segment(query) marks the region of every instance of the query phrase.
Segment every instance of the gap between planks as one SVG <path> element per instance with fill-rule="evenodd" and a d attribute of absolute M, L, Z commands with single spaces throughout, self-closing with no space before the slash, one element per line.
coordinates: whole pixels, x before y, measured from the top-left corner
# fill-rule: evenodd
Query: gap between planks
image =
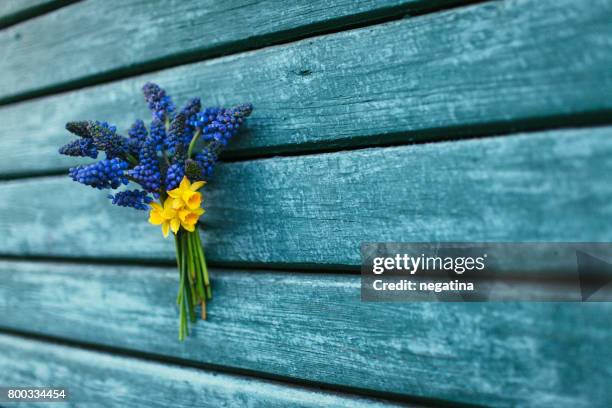
<path fill-rule="evenodd" d="M 468 125 L 429 130 L 420 133 L 429 133 L 431 137 L 411 140 L 414 136 L 414 132 L 404 132 L 364 138 L 351 145 L 345 145 L 337 140 L 300 144 L 299 148 L 288 151 L 269 152 L 265 149 L 249 150 L 238 155 L 228 152 L 224 152 L 221 157 L 223 163 L 235 163 L 289 157 L 296 157 L 355 151 L 376 148 L 397 147 L 413 145 L 421 145 L 448 142 L 462 142 L 474 139 L 487 139 L 548 131 L 593 128 L 612 124 L 612 110 L 599 111 L 560 116 L 546 116 L 510 122 L 489 123 L 485 125 L 475 127 Z M 55 177 L 67 175 L 68 170 L 73 166 L 41 171 L 20 172 L 0 174 L 0 184 L 17 180 Z M 556 125 L 551 127 L 551 121 Z"/>
<path fill-rule="evenodd" d="M 230 375 L 244 377 L 255 380 L 272 381 L 287 387 L 300 388 L 309 391 L 321 391 L 331 393 L 340 394 L 348 398 L 355 397 L 373 398 L 389 404 L 415 408 L 448 408 L 452 407 L 463 408 L 477 408 L 485 406 L 472 404 L 465 404 L 434 399 L 415 397 L 373 390 L 305 380 L 263 372 L 205 363 L 163 355 L 87 342 L 83 342 L 49 335 L 17 330 L 0 326 L 0 334 L 22 339 L 78 349 L 112 356 L 123 357 L 141 361 L 157 363 L 178 368 L 190 368 L 205 371 L 213 374 Z"/>
<path fill-rule="evenodd" d="M 90 87 L 131 77 L 163 70 L 188 64 L 210 60 L 220 57 L 225 57 L 276 46 L 285 45 L 303 40 L 372 26 L 403 19 L 407 17 L 413 17 L 489 2 L 494 0 L 462 0 L 457 3 L 436 4 L 428 7 L 426 0 L 421 3 L 389 7 L 385 9 L 348 16 L 341 17 L 328 21 L 333 27 L 328 29 L 318 28 L 321 23 L 315 23 L 250 39 L 250 42 L 238 41 L 204 51 L 200 50 L 174 54 L 166 56 L 161 59 L 155 59 L 128 67 L 117 68 L 98 74 L 88 75 L 72 80 L 0 98 L 0 106 L 2 106 Z M 370 14 L 376 15 L 384 11 L 387 15 L 373 17 L 364 21 L 351 21 L 357 18 Z M 311 31 L 305 34 L 301 33 L 305 28 Z M 222 51 L 228 48 L 233 51 L 227 52 Z M 76 3 L 81 0 L 68 0 Z M 284 34 L 287 36 L 276 39 Z"/>

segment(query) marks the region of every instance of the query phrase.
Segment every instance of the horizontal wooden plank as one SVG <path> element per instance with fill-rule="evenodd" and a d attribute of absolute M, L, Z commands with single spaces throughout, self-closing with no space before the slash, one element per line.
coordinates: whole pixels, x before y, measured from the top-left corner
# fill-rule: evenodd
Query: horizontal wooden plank
<path fill-rule="evenodd" d="M 13 262 L 1 261 L 0 269 L 0 326 L 94 343 L 306 380 L 421 397 L 491 406 L 604 407 L 612 398 L 610 383 L 612 358 L 610 320 L 612 316 L 612 303 L 376 303 L 360 302 L 359 275 L 222 270 L 212 270 L 214 297 L 208 308 L 209 320 L 196 324 L 195 330 L 183 345 L 177 341 L 177 312 L 175 308 L 177 273 L 173 267 L 166 268 Z"/>
<path fill-rule="evenodd" d="M 11 152 L 11 160 L 0 161 L 0 174 L 7 175 L 53 171 L 66 168 L 71 161 L 57 154 L 57 148 L 70 138 L 60 127 L 69 120 L 92 118 L 111 121 L 124 129 L 137 117 L 149 117 L 139 89 L 146 80 L 154 80 L 166 87 L 180 104 L 188 96 L 201 95 L 206 104 L 228 104 L 250 101 L 256 106 L 247 131 L 232 147 L 231 154 L 235 156 L 394 142 L 468 136 L 513 130 L 524 127 L 548 127 L 570 122 L 574 116 L 609 111 L 612 107 L 612 75 L 611 28 L 612 3 L 604 1 L 545 0 L 539 2 L 516 0 L 484 4 L 316 38 L 181 67 L 50 97 L 0 108 L 0 150 Z M 2 75 L 11 84 L 24 82 L 16 76 Z"/>
<path fill-rule="evenodd" d="M 219 2 L 175 1 L 169 4 L 163 0 L 141 0 L 128 2 L 121 0 L 100 0 L 83 2 L 50 15 L 0 33 L 0 46 L 7 56 L 0 61 L 0 71 L 4 73 L 0 81 L 0 100 L 18 95 L 90 78 L 97 79 L 111 73 L 128 73 L 161 66 L 175 65 L 181 62 L 258 47 L 281 41 L 286 41 L 315 33 L 388 17 L 465 2 L 460 0 L 371 0 L 356 2 L 349 0 L 318 0 L 245 2 L 237 0 Z"/>
<path fill-rule="evenodd" d="M 0 28 L 5 27 L 35 16 L 62 6 L 75 0 L 2 0 L 0 3 Z M 6 51 L 4 44 L 0 46 L 0 47 L 5 51 Z M 6 57 L 8 54 L 2 54 Z"/>
<path fill-rule="evenodd" d="M 608 176 L 612 170 L 612 127 L 563 130 L 466 141 L 367 149 L 315 155 L 285 157 L 221 164 L 213 181 L 204 189 L 205 209 L 203 237 L 209 261 L 219 263 L 357 266 L 360 262 L 359 247 L 361 242 L 410 242 L 565 241 L 608 242 L 612 240 L 612 226 L 600 220 L 612 219 L 612 188 Z M 74 183 L 66 176 L 13 180 L 0 185 L 0 243 L 0 254 L 75 257 L 161 259 L 174 260 L 173 239 L 163 239 L 159 228 L 148 224 L 146 212 L 112 206 L 106 198 L 107 193 Z"/>
<path fill-rule="evenodd" d="M 134 407 L 159 407 L 180 406 L 215 407 L 360 407 L 396 407 L 405 405 L 293 386 L 288 386 L 275 382 L 246 377 L 204 371 L 197 369 L 126 357 L 0 334 L 0 346 L 3 351 L 0 355 L 0 383 L 4 386 L 33 387 L 62 387 L 68 389 L 68 401 L 64 403 L 28 403 L 16 404 L 12 402 L 7 406 L 41 406 L 80 407 L 84 406 L 107 407 L 127 406 Z"/>

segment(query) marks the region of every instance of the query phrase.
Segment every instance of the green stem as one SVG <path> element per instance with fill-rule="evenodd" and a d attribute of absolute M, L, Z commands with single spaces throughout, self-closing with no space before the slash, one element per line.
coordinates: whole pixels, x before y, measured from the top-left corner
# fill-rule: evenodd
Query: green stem
<path fill-rule="evenodd" d="M 181 250 L 179 242 L 179 238 L 178 234 L 176 235 L 175 236 L 175 247 L 177 263 L 177 266 L 179 274 L 179 290 L 177 296 L 177 304 L 181 305 L 180 304 L 180 299 L 182 295 L 183 279 L 182 271 L 181 258 Z"/>
<path fill-rule="evenodd" d="M 204 284 L 206 288 L 207 299 L 212 299 L 212 289 L 210 284 L 208 271 L 205 257 L 204 252 L 199 233 L 198 233 L 196 229 L 195 236 L 197 242 L 196 244 L 202 268 L 204 280 Z"/>
<path fill-rule="evenodd" d="M 188 278 L 187 265 L 187 251 L 183 242 L 183 236 L 180 232 L 176 235 L 179 240 L 179 244 L 181 255 L 181 264 L 180 273 L 181 277 L 180 282 L 180 295 L 181 297 L 180 308 L 181 332 L 179 336 L 183 341 L 188 332 L 187 314 L 188 314 L 187 308 L 191 300 L 188 291 L 188 286 L 186 282 Z"/>
<path fill-rule="evenodd" d="M 202 265 L 200 260 L 199 253 L 197 249 L 197 244 L 195 235 L 197 234 L 197 230 L 189 233 L 189 238 L 191 242 L 191 246 L 194 256 L 194 262 L 196 277 L 197 288 L 199 297 L 201 302 L 205 302 L 206 296 L 204 286 L 204 278 Z"/>
<path fill-rule="evenodd" d="M 131 163 L 135 165 L 138 165 L 138 161 L 134 156 L 129 153 L 125 153 L 125 158 Z"/>
<path fill-rule="evenodd" d="M 194 249 L 192 243 L 191 233 L 190 232 L 186 232 L 185 234 L 186 244 L 188 252 L 188 263 L 190 275 L 192 279 L 193 283 L 194 281 L 194 284 L 197 278 L 195 271 L 194 253 Z"/>
<path fill-rule="evenodd" d="M 188 159 L 191 158 L 193 149 L 198 139 L 201 134 L 201 130 L 199 128 L 194 135 L 189 145 L 187 153 L 187 157 Z"/>
<path fill-rule="evenodd" d="M 180 230 L 175 236 L 175 244 L 177 263 L 180 278 L 179 287 L 179 292 L 177 298 L 177 303 L 179 307 L 179 340 L 183 341 L 189 333 L 189 325 L 188 318 L 192 323 L 196 321 L 196 309 L 197 305 L 201 305 L 202 315 L 202 319 L 206 320 L 206 299 L 212 299 L 212 293 L 205 259 L 200 236 L 198 230 L 191 232 Z"/>
<path fill-rule="evenodd" d="M 188 334 L 187 311 L 187 305 L 185 299 L 188 296 L 186 287 L 185 286 L 184 291 L 182 304 L 181 311 L 181 332 L 179 336 L 179 340 L 183 341 Z"/>

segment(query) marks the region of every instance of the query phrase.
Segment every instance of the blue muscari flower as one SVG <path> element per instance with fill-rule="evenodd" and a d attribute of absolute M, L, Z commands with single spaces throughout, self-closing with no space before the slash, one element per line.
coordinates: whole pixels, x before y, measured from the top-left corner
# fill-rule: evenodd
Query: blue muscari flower
<path fill-rule="evenodd" d="M 174 105 L 171 99 L 162 88 L 161 88 L 156 84 L 148 82 L 142 88 L 144 96 L 149 108 L 152 112 L 154 119 L 162 120 L 163 121 L 167 118 L 169 119 L 174 109 Z"/>
<path fill-rule="evenodd" d="M 161 185 L 161 175 L 155 142 L 153 139 L 149 138 L 144 142 L 139 154 L 139 164 L 132 169 L 128 171 L 128 175 L 133 178 L 135 182 L 139 183 L 145 191 L 155 193 L 159 192 Z"/>
<path fill-rule="evenodd" d="M 70 156 L 75 156 L 97 158 L 98 151 L 92 140 L 88 138 L 87 139 L 83 138 L 84 139 L 76 139 L 69 143 L 63 146 L 59 149 L 59 153 Z"/>
<path fill-rule="evenodd" d="M 193 98 L 182 108 L 181 112 L 185 113 L 186 116 L 189 120 L 201 110 L 201 103 L 200 98 Z"/>
<path fill-rule="evenodd" d="M 152 83 L 146 83 L 143 88 L 144 96 L 153 115 L 149 133 L 142 120 L 137 120 L 128 131 L 129 138 L 118 135 L 115 127 L 104 122 L 84 121 L 70 122 L 66 124 L 66 129 L 80 138 L 60 148 L 60 152 L 67 155 L 96 157 L 99 150 L 106 152 L 106 159 L 94 164 L 77 166 L 69 170 L 73 180 L 97 188 L 117 188 L 122 184 L 128 184 L 128 178 L 141 185 L 144 190 L 129 190 L 109 196 L 115 205 L 146 209 L 151 200 L 148 193 L 158 197 L 162 190 L 171 190 L 178 187 L 185 174 L 192 180 L 207 180 L 212 174 L 220 153 L 232 137 L 236 135 L 245 118 L 250 115 L 253 107 L 249 104 L 239 105 L 230 109 L 210 108 L 201 111 L 201 103 L 199 98 L 192 99 L 174 116 L 175 107 L 171 99 L 162 88 Z M 201 140 L 209 144 L 192 158 L 186 157 L 187 148 L 197 130 L 201 132 Z M 128 153 L 139 158 L 138 164 L 130 169 L 133 165 L 123 160 Z M 157 153 L 164 148 L 168 154 L 163 162 Z"/>
<path fill-rule="evenodd" d="M 112 126 L 105 122 L 97 122 L 89 122 L 88 131 L 97 149 L 105 152 L 108 158 L 123 157 L 128 151 L 129 144 L 128 139 L 116 133 L 116 127 Z"/>
<path fill-rule="evenodd" d="M 148 196 L 147 192 L 140 190 L 128 190 L 119 192 L 114 195 L 107 196 L 112 200 L 112 204 L 119 206 L 126 207 L 131 207 L 140 210 L 149 210 L 148 204 L 152 202 L 152 198 Z"/>
<path fill-rule="evenodd" d="M 151 122 L 150 127 L 150 133 L 149 138 L 157 150 L 159 150 L 166 144 L 166 140 L 167 134 L 166 136 L 165 124 L 161 121 L 156 119 Z"/>
<path fill-rule="evenodd" d="M 214 143 L 210 143 L 212 144 L 194 156 L 195 161 L 201 169 L 201 174 L 198 180 L 207 180 L 213 174 L 214 168 L 218 160 L 218 149 L 215 149 Z"/>
<path fill-rule="evenodd" d="M 83 184 L 91 186 L 98 189 L 117 188 L 122 184 L 128 184 L 128 180 L 125 175 L 125 171 L 128 167 L 128 163 L 118 158 L 100 160 L 99 162 L 87 165 L 82 165 L 69 169 L 69 175 L 73 180 Z"/>
<path fill-rule="evenodd" d="M 89 131 L 89 127 L 90 121 L 74 121 L 66 123 L 65 128 L 70 132 L 74 134 L 83 138 L 89 138 L 90 136 Z"/>
<path fill-rule="evenodd" d="M 179 149 L 179 145 L 182 145 L 186 126 L 186 122 L 187 118 L 183 112 L 181 112 L 175 116 L 170 125 L 168 133 L 164 144 L 169 154 L 175 154 L 178 149 Z"/>
<path fill-rule="evenodd" d="M 144 123 L 142 120 L 138 119 L 133 123 L 128 132 L 129 138 L 129 144 L 130 152 L 136 154 L 139 152 L 148 135 L 148 133 Z"/>
<path fill-rule="evenodd" d="M 208 109 L 197 116 L 196 120 L 193 121 L 194 125 L 202 130 L 202 140 L 209 142 L 215 141 L 224 146 L 228 143 L 230 139 L 238 133 L 239 128 L 246 117 L 250 115 L 252 108 L 252 104 L 244 104 L 228 109 Z"/>
<path fill-rule="evenodd" d="M 182 142 L 186 147 L 190 143 L 195 132 L 195 127 L 191 124 L 201 109 L 201 103 L 200 98 L 192 98 L 185 106 L 181 111 L 185 116 L 186 120 L 181 143 Z"/>
<path fill-rule="evenodd" d="M 177 162 L 170 165 L 167 170 L 166 178 L 165 183 L 165 187 L 166 191 L 172 190 L 178 186 L 183 178 L 185 172 L 184 168 L 184 164 L 180 162 Z"/>
<path fill-rule="evenodd" d="M 213 107 L 214 108 L 207 108 L 202 111 L 198 113 L 190 119 L 190 123 L 193 127 L 202 129 L 209 124 L 213 122 L 222 109 Z"/>
<path fill-rule="evenodd" d="M 180 145 L 183 145 L 185 152 L 194 134 L 195 128 L 190 125 L 191 118 L 195 118 L 195 115 L 201 110 L 201 103 L 199 98 L 193 98 L 188 102 L 174 118 L 171 123 L 169 129 L 165 142 L 165 146 L 170 154 L 174 154 L 180 149 Z"/>

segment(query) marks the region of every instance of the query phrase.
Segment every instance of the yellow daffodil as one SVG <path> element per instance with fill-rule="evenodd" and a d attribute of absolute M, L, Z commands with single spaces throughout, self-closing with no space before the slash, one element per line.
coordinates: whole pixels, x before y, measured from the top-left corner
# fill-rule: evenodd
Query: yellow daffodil
<path fill-rule="evenodd" d="M 200 207 L 201 203 L 201 194 L 196 191 L 206 183 L 202 181 L 191 183 L 185 175 L 182 180 L 178 188 L 168 191 L 168 195 L 173 199 L 172 203 L 172 207 L 177 210 L 187 207 L 191 210 L 194 210 Z"/>
<path fill-rule="evenodd" d="M 172 208 L 171 201 L 166 200 L 163 207 L 157 203 L 151 203 L 150 205 L 152 208 L 150 212 L 149 222 L 154 225 L 161 225 L 164 237 L 167 237 L 171 228 L 174 233 L 177 233 L 181 223 L 176 210 Z"/>
<path fill-rule="evenodd" d="M 181 225 L 186 230 L 191 232 L 195 230 L 195 225 L 197 224 L 199 217 L 205 212 L 202 208 L 198 208 L 194 210 L 183 209 L 178 212 Z"/>
<path fill-rule="evenodd" d="M 194 231 L 199 218 L 205 211 L 200 207 L 201 203 L 201 194 L 196 191 L 203 186 L 206 182 L 196 182 L 192 183 L 184 176 L 178 188 L 168 191 L 168 198 L 164 201 L 163 206 L 158 203 L 150 203 L 151 208 L 149 222 L 154 225 L 161 225 L 164 237 L 168 236 L 170 230 L 177 234 L 181 226 L 186 230 L 190 232 Z"/>

